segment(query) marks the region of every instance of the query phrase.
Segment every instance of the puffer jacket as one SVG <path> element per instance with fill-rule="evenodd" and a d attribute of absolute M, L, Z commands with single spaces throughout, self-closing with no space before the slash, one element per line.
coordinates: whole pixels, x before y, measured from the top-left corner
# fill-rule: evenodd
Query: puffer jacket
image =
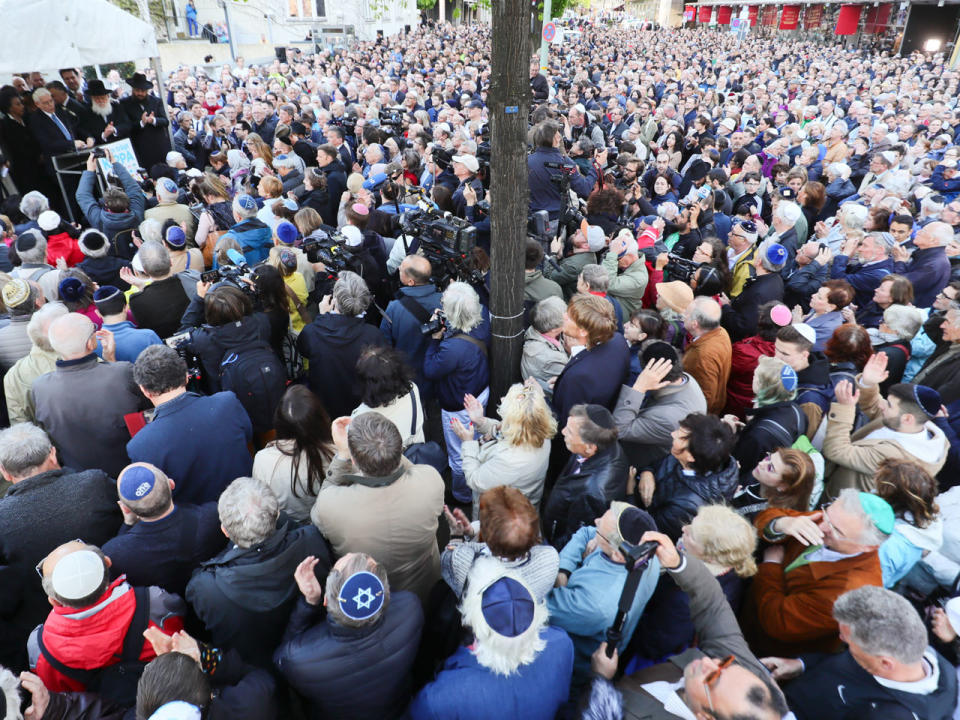
<path fill-rule="evenodd" d="M 732 344 L 732 354 L 730 375 L 727 386 L 727 402 L 723 413 L 731 413 L 743 418 L 752 405 L 754 396 L 752 385 L 753 375 L 761 356 L 773 357 L 775 350 L 775 340 L 765 340 L 758 335 L 754 335 Z"/>
<path fill-rule="evenodd" d="M 625 500 L 629 466 L 626 455 L 617 441 L 610 446 L 601 450 L 583 462 L 578 472 L 577 456 L 571 456 L 556 482 L 542 514 L 545 537 L 557 550 L 561 550 L 580 527 L 592 525 L 595 519 L 601 516 L 612 500 Z"/>
<path fill-rule="evenodd" d="M 752 471 L 767 453 L 781 447 L 790 447 L 807 428 L 807 418 L 795 402 L 784 401 L 747 411 L 749 420 L 741 430 L 732 454 L 740 466 L 740 483 L 747 484 L 752 481 Z"/>
<path fill-rule="evenodd" d="M 652 502 L 647 510 L 656 522 L 658 530 L 667 535 L 675 542 L 679 539 L 684 525 L 690 522 L 701 506 L 714 503 L 721 503 L 733 497 L 738 485 L 739 468 L 736 460 L 731 457 L 725 467 L 719 471 L 703 475 L 695 471 L 689 475 L 674 456 L 670 455 L 662 460 L 654 471 L 656 485 Z"/>

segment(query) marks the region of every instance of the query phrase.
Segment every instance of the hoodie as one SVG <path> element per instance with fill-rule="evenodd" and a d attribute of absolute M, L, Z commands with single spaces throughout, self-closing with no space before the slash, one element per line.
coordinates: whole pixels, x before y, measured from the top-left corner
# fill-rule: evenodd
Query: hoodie
<path fill-rule="evenodd" d="M 247 662 L 266 667 L 270 665 L 272 652 L 280 643 L 291 609 L 299 594 L 293 574 L 302 559 L 312 554 L 320 559 L 317 576 L 324 577 L 331 567 L 329 552 L 325 541 L 313 525 L 299 527 L 282 514 L 274 533 L 260 544 L 244 549 L 232 543 L 221 553 L 200 565 L 186 587 L 186 599 L 210 632 L 213 646 L 236 649 Z"/>
<path fill-rule="evenodd" d="M 893 532 L 880 547 L 878 552 L 882 569 L 884 587 L 891 588 L 899 582 L 926 553 L 939 550 L 943 542 L 943 521 L 939 516 L 924 529 L 915 525 L 911 513 L 906 512 L 902 518 L 897 518 Z"/>

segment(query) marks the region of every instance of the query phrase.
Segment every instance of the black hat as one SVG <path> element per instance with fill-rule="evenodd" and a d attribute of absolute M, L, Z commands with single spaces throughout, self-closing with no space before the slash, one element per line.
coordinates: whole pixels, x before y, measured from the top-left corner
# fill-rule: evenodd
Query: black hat
<path fill-rule="evenodd" d="M 669 343 L 662 341 L 656 341 L 647 345 L 643 350 L 641 354 L 642 363 L 645 365 L 651 361 L 661 359 L 669 359 L 675 366 L 680 362 L 680 358 L 676 349 Z"/>
<path fill-rule="evenodd" d="M 294 121 L 290 126 L 290 132 L 297 135 L 304 136 L 307 132 L 306 127 L 303 123 L 298 121 Z"/>
<path fill-rule="evenodd" d="M 31 229 L 20 234 L 15 241 L 14 245 L 18 254 L 31 250 L 37 246 L 38 240 L 39 230 Z"/>
<path fill-rule="evenodd" d="M 86 96 L 101 96 L 110 95 L 111 91 L 106 88 L 101 80 L 97 79 L 92 79 L 87 84 Z"/>
<path fill-rule="evenodd" d="M 134 75 L 126 80 L 127 84 L 133 89 L 150 90 L 153 88 L 153 84 L 149 81 L 143 73 L 134 73 Z"/>
<path fill-rule="evenodd" d="M 594 423 L 604 429 L 614 429 L 616 426 L 612 415 L 609 410 L 603 406 L 598 404 L 587 404 L 586 409 L 587 417 Z"/>

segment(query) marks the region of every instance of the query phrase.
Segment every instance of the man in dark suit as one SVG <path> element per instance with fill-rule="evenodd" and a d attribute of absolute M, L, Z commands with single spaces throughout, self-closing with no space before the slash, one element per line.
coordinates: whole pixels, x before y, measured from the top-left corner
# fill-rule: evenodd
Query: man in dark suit
<path fill-rule="evenodd" d="M 52 158 L 67 153 L 71 153 L 78 149 L 86 147 L 86 142 L 77 139 L 76 129 L 68 115 L 58 107 L 50 92 L 44 88 L 39 88 L 32 93 L 37 110 L 28 116 L 27 125 L 40 147 L 44 160 L 44 171 L 53 184 L 53 188 L 58 188 L 57 177 Z M 75 175 L 64 175 L 63 179 L 66 190 L 66 201 L 58 193 L 50 199 L 62 215 L 66 214 L 68 201 L 73 207 L 73 217 L 79 217 L 79 209 L 73 200 L 78 182 Z"/>
<path fill-rule="evenodd" d="M 168 122 L 161 99 L 149 94 L 153 86 L 143 73 L 136 73 L 126 81 L 132 89 L 132 94 L 119 103 L 131 122 L 131 139 L 140 167 L 149 168 L 156 164 L 165 162 L 166 153 L 172 149 L 168 132 Z"/>
<path fill-rule="evenodd" d="M 59 81 L 50 81 L 45 87 L 51 94 L 59 112 L 66 115 L 70 119 L 73 130 L 80 138 L 86 141 L 87 137 L 83 132 L 90 112 L 88 107 L 70 96 L 65 85 Z"/>
<path fill-rule="evenodd" d="M 119 102 L 112 99 L 110 93 L 99 79 L 90 80 L 87 89 L 87 95 L 90 101 L 85 123 L 82 127 L 84 137 L 93 139 L 96 144 L 112 143 L 130 136 L 131 123 Z"/>

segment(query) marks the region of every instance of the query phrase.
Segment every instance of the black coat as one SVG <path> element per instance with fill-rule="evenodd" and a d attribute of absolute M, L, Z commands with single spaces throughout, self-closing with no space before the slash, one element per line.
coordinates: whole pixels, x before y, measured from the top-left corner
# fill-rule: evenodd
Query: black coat
<path fill-rule="evenodd" d="M 741 430 L 732 455 L 740 463 L 740 478 L 742 485 L 752 482 L 752 472 L 767 453 L 781 447 L 790 447 L 797 438 L 807 430 L 807 421 L 806 416 L 795 402 L 786 401 L 775 403 L 748 411 L 748 422 Z"/>
<path fill-rule="evenodd" d="M 73 140 L 77 139 L 76 130 L 66 112 L 59 108 L 55 113 L 70 133 L 72 139 L 68 140 L 53 120 L 44 113 L 38 110 L 26 116 L 27 125 L 36 141 L 44 157 L 44 164 L 47 174 L 53 177 L 54 171 L 51 158 L 57 155 L 74 152 L 76 148 Z"/>
<path fill-rule="evenodd" d="M 0 664 L 13 669 L 26 669 L 26 641 L 31 630 L 44 619 L 49 611 L 49 604 L 34 569 L 35 565 L 61 544 L 77 539 L 100 546 L 114 536 L 122 523 L 115 483 L 101 470 L 76 471 L 69 469 L 58 469 L 37 475 L 14 484 L 0 501 Z"/>
<path fill-rule="evenodd" d="M 259 342 L 271 343 L 271 325 L 269 317 L 264 313 L 256 313 L 243 318 L 239 324 L 231 323 L 220 326 L 204 326 L 192 332 L 187 348 L 197 356 L 201 363 L 205 391 L 209 393 L 219 392 L 222 388 L 220 377 L 220 365 L 226 351 L 250 346 Z M 202 301 L 198 299 L 191 302 L 191 310 L 198 306 L 203 307 Z"/>
<path fill-rule="evenodd" d="M 153 165 L 165 163 L 165 156 L 171 149 L 171 142 L 168 130 L 169 122 L 160 99 L 149 94 L 142 103 L 131 95 L 120 101 L 120 105 L 129 118 L 131 140 L 140 167 L 148 169 Z M 157 124 L 140 127 L 143 112 L 153 112 Z"/>
<path fill-rule="evenodd" d="M 141 290 L 130 297 L 129 306 L 139 328 L 153 329 L 162 340 L 174 334 L 180 325 L 181 318 L 190 303 L 190 299 L 185 290 L 179 276 L 173 275 L 165 279 L 152 282 Z"/>
<path fill-rule="evenodd" d="M 769 301 L 783 299 L 784 291 L 783 279 L 779 273 L 771 273 L 749 278 L 744 286 L 743 291 L 727 305 L 722 308 L 721 325 L 729 332 L 732 343 L 757 334 L 760 306 Z"/>
<path fill-rule="evenodd" d="M 346 188 L 347 177 L 345 168 L 338 159 L 321 168 L 326 177 L 327 205 L 325 210 L 320 212 L 324 223 L 333 227 L 338 227 L 337 218 L 341 197 Z"/>
<path fill-rule="evenodd" d="M 130 119 L 117 101 L 111 101 L 112 111 L 106 120 L 85 106 L 83 111 L 77 108 L 78 130 L 81 139 L 92 137 L 96 144 L 112 143 L 129 137 L 131 132 L 132 126 Z M 107 140 L 103 140 L 102 136 L 107 124 L 112 122 L 117 132 L 110 136 Z"/>
<path fill-rule="evenodd" d="M 654 472 L 656 483 L 653 499 L 647 510 L 654 519 L 658 530 L 667 535 L 675 542 L 679 539 L 683 526 L 691 521 L 701 506 L 710 504 L 723 503 L 733 497 L 738 485 L 738 470 L 736 462 L 732 457 L 722 470 L 704 475 L 697 472 L 691 475 L 686 474 L 679 462 L 672 454 L 661 461 Z"/>
<path fill-rule="evenodd" d="M 419 644 L 424 618 L 419 599 L 412 592 L 391 592 L 387 610 L 374 625 L 358 629 L 345 627 L 328 618 L 320 622 L 322 607 L 309 605 L 301 598 L 292 612 L 283 643 L 273 655 L 276 668 L 307 701 L 311 720 L 350 718 L 354 720 L 388 720 L 399 716 L 409 702 L 411 690 L 410 672 Z"/>
<path fill-rule="evenodd" d="M 43 188 L 45 180 L 40 164 L 41 160 L 41 149 L 33 133 L 28 125 L 22 125 L 11 117 L 2 117 L 0 121 L 0 147 L 10 164 L 10 172 L 20 194 L 23 195 L 30 191 Z"/>
<path fill-rule="evenodd" d="M 544 507 L 543 520 L 545 539 L 560 550 L 581 527 L 590 525 L 607 510 L 613 500 L 626 500 L 626 487 L 629 471 L 629 462 L 618 441 L 609 447 L 599 451 L 580 465 L 577 461 L 577 456 L 571 456 L 559 476 Z"/>
<path fill-rule="evenodd" d="M 950 720 L 957 705 L 957 678 L 955 669 L 941 654 L 935 653 L 939 668 L 939 683 L 937 689 L 928 694 L 910 693 L 884 687 L 855 661 L 848 650 L 836 655 L 819 654 L 803 656 L 805 671 L 796 679 L 784 685 L 784 689 L 789 705 L 798 720 L 846 720 L 854 718 L 858 720 Z"/>
<path fill-rule="evenodd" d="M 377 327 L 365 322 L 362 318 L 330 313 L 320 315 L 300 332 L 297 343 L 298 348 L 303 355 L 310 359 L 309 380 L 310 389 L 320 397 L 328 414 L 332 418 L 347 416 L 360 404 L 362 390 L 356 379 L 355 367 L 361 353 L 367 346 L 386 346 L 388 342 Z"/>
<path fill-rule="evenodd" d="M 268 667 L 274 650 L 280 642 L 299 593 L 293 573 L 301 561 L 311 554 L 320 559 L 314 573 L 319 578 L 325 578 L 332 565 L 327 543 L 313 525 L 298 527 L 282 514 L 275 531 L 265 542 L 250 548 L 240 548 L 231 543 L 224 551 L 200 566 L 187 585 L 186 598 L 209 632 L 214 646 L 224 649 L 236 649 L 244 660 L 262 667 Z"/>

